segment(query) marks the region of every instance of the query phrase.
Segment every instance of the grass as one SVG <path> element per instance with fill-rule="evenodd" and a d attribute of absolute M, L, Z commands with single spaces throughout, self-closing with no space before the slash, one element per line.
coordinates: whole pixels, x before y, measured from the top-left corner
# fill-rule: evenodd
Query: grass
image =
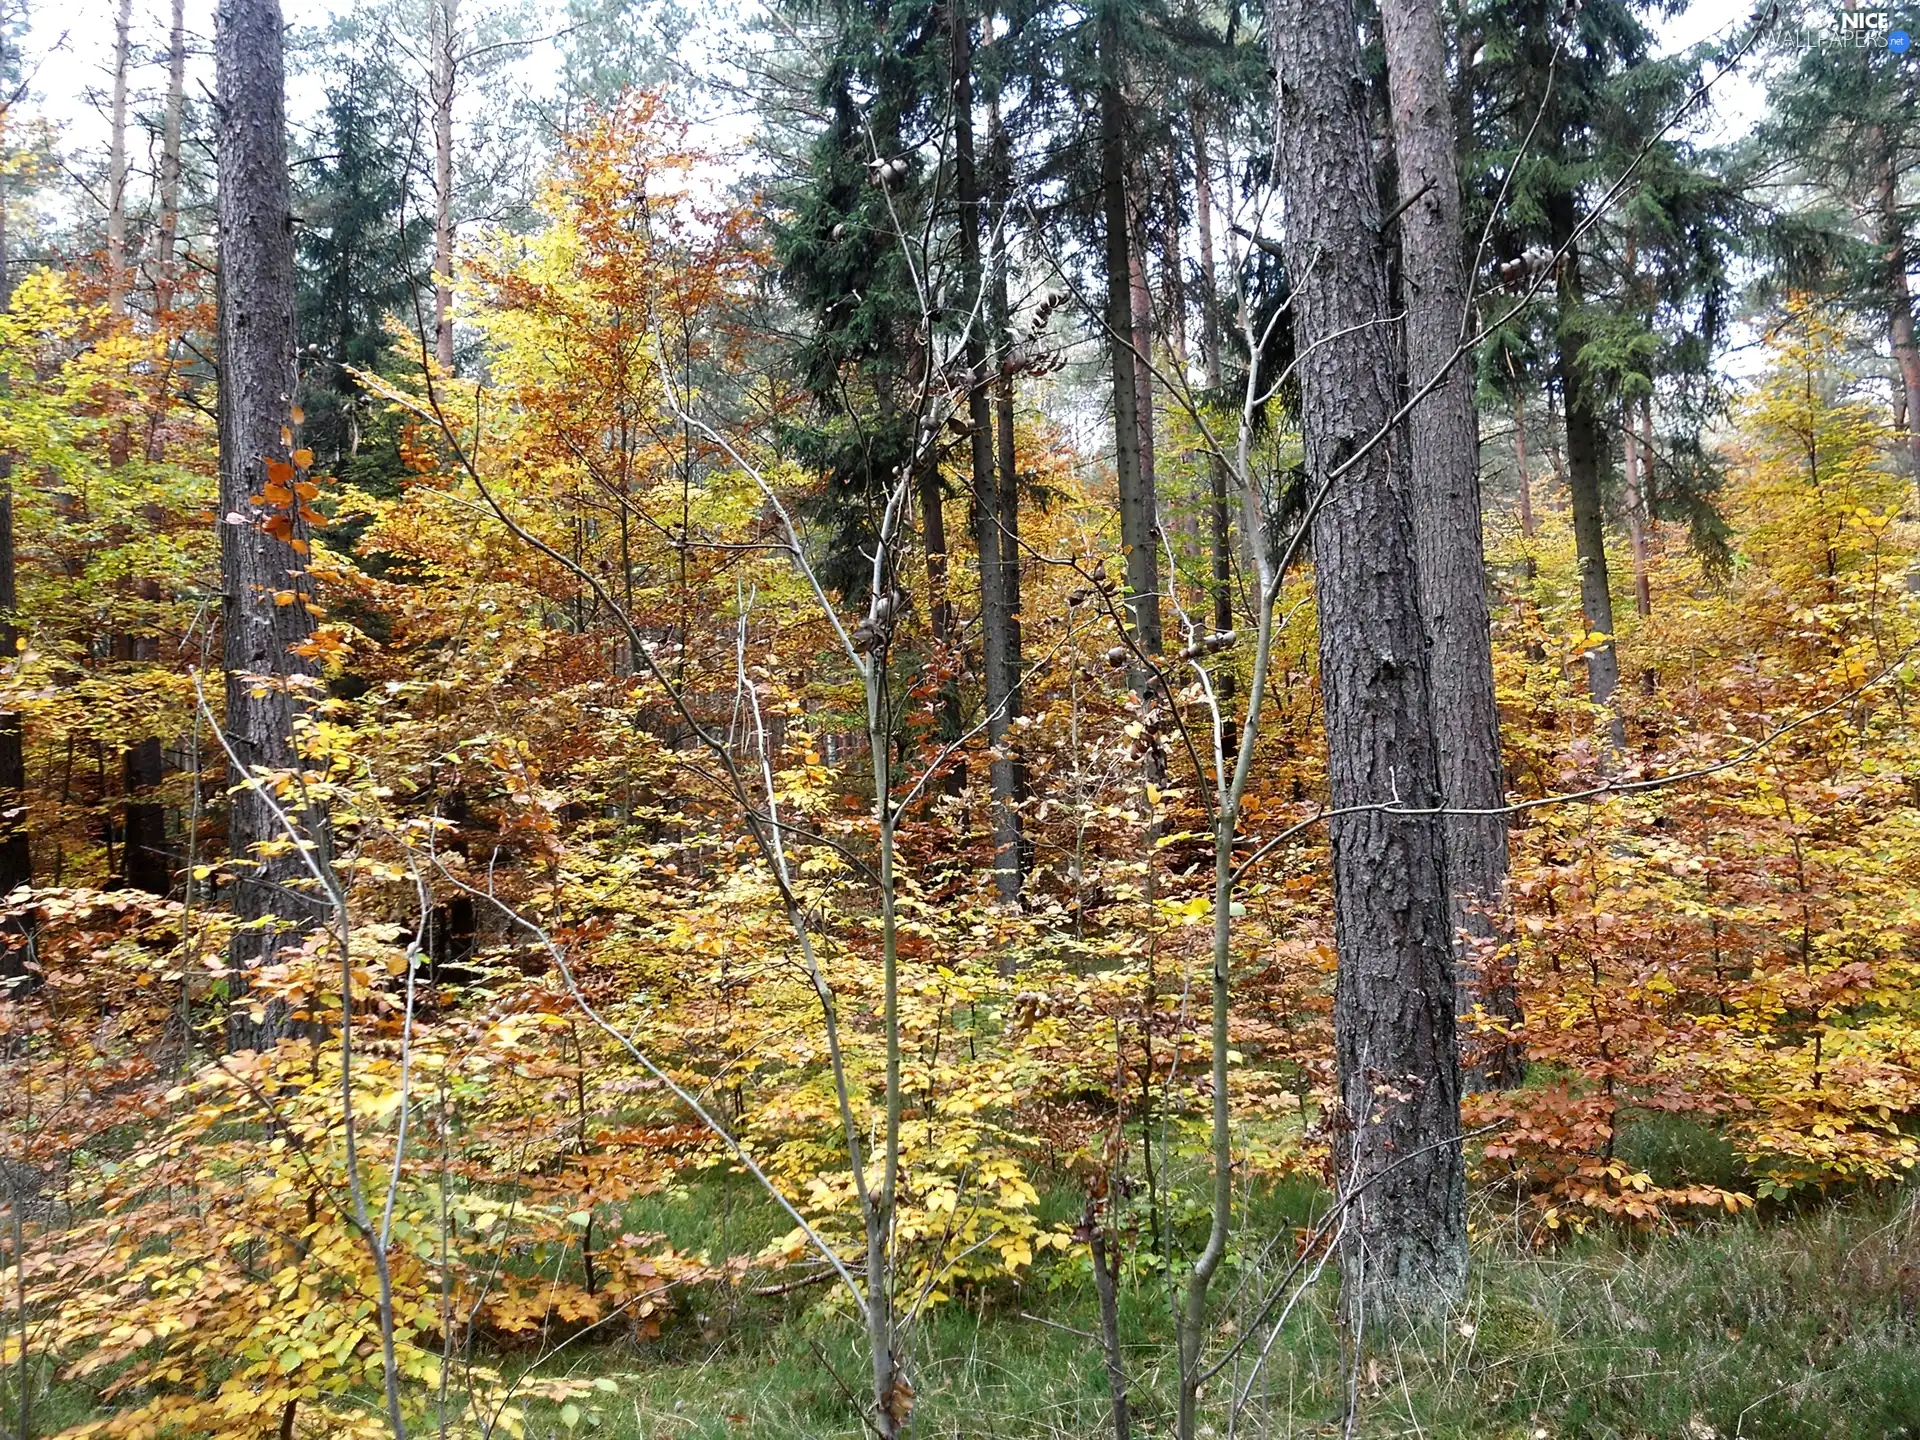
<path fill-rule="evenodd" d="M 1206 1394 L 1207 1434 L 1225 1440 L 1232 1394 L 1252 1394 L 1232 1433 L 1250 1440 L 1342 1434 L 1495 1440 L 1651 1440 L 1772 1440 L 1920 1436 L 1920 1196 L 1908 1188 L 1714 1222 L 1663 1235 L 1591 1234 L 1546 1253 L 1525 1248 L 1491 1207 L 1477 1218 L 1472 1295 L 1460 1315 L 1394 1342 L 1366 1335 L 1357 1367 L 1333 1322 L 1333 1275 L 1303 1301 L 1257 1376 L 1245 1362 Z M 544 1402 L 533 1407 L 528 1436 L 625 1440 L 855 1440 L 866 1367 L 857 1326 L 821 1285 L 773 1299 L 712 1289 L 684 1296 L 659 1341 L 583 1341 L 538 1367 L 546 1374 L 614 1378 L 619 1392 L 581 1398 L 571 1418 Z M 1111 1435 L 1094 1295 L 1082 1258 L 1039 1267 L 1024 1285 L 978 1292 L 926 1315 L 909 1332 L 910 1366 L 918 1392 L 913 1432 L 921 1440 L 1091 1440 Z M 1257 1190 L 1243 1213 L 1242 1248 L 1217 1284 L 1215 1353 L 1244 1325 L 1291 1258 L 1293 1233 L 1325 1199 L 1304 1183 Z M 735 1181 L 635 1201 L 625 1228 L 664 1232 L 676 1246 L 719 1256 L 755 1252 L 787 1223 Z M 1137 1436 L 1169 1435 L 1175 1381 L 1166 1291 L 1144 1263 L 1124 1288 L 1122 1318 Z M 1707 1131 L 1658 1119 L 1622 1137 L 1622 1153 L 1660 1179 L 1739 1184 L 1736 1162 Z M 59 1383 L 37 1402 L 36 1435 L 98 1415 L 85 1393 Z M 1077 1213 L 1078 1200 L 1066 1190 L 1043 1198 L 1061 1216 Z M 1180 1243 L 1197 1242 L 1198 1216 L 1179 1216 Z M 11 1387 L 0 1379 L 0 1429 L 11 1421 Z"/>
<path fill-rule="evenodd" d="M 1598 1440 L 1920 1436 L 1920 1202 L 1895 1190 L 1787 1214 L 1720 1221 L 1661 1236 L 1589 1235 L 1547 1254 L 1516 1248 L 1491 1217 L 1477 1246 L 1471 1299 L 1462 1314 L 1394 1344 L 1367 1341 L 1358 1368 L 1348 1365 L 1332 1315 L 1332 1277 L 1299 1309 L 1259 1375 L 1222 1376 L 1207 1398 L 1211 1434 L 1227 1435 L 1228 1379 L 1253 1394 L 1233 1433 L 1242 1436 L 1594 1437 Z M 856 1436 L 864 1364 L 854 1323 L 825 1309 L 745 1303 L 678 1326 L 655 1347 L 610 1347 L 575 1358 L 574 1374 L 618 1373 L 622 1392 L 569 1433 L 552 1410 L 537 1411 L 531 1434 L 598 1434 L 632 1440 L 810 1440 Z M 1080 1266 L 1059 1267 L 1018 1291 L 977 1297 L 929 1315 L 912 1332 L 912 1366 L 919 1392 L 913 1433 L 931 1440 L 1095 1439 L 1111 1434 L 1092 1288 Z M 1123 1313 L 1137 1435 L 1167 1435 L 1174 1384 L 1165 1296 L 1150 1272 L 1127 1288 Z M 1671 1128 L 1636 1138 L 1638 1165 L 1683 1166 L 1704 1181 L 1722 1158 L 1698 1135 Z M 1218 1287 L 1222 1345 L 1284 1266 L 1251 1254 Z M 1266 1193 L 1250 1208 L 1248 1237 L 1281 1235 L 1305 1217 L 1305 1192 Z"/>

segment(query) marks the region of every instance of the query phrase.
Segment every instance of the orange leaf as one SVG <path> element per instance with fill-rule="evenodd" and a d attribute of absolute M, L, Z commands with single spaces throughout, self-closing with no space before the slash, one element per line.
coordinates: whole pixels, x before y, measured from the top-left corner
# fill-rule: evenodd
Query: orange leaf
<path fill-rule="evenodd" d="M 302 448 L 293 451 L 292 460 L 295 466 L 304 469 L 311 466 L 314 458 L 313 451 L 309 448 Z"/>

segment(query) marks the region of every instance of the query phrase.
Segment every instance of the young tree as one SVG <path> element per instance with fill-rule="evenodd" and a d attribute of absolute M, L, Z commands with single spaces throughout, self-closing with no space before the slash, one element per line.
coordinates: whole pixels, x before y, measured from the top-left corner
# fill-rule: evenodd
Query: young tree
<path fill-rule="evenodd" d="M 284 772 L 296 767 L 294 722 L 311 665 L 298 650 L 311 635 L 308 523 L 300 472 L 310 457 L 291 443 L 297 421 L 293 241 L 285 124 L 282 22 L 278 0 L 223 0 L 217 11 L 215 43 L 218 180 L 219 427 L 221 571 L 227 741 L 247 772 Z M 229 955 L 237 976 L 272 958 L 283 942 L 316 923 L 320 903 L 303 892 L 308 867 L 290 847 L 264 789 L 235 774 L 229 822 L 232 910 L 239 923 Z M 229 1017 L 228 1044 L 234 1050 L 266 1047 L 286 1031 L 285 1006 L 269 1004 L 257 1020 L 243 1003 Z M 319 843 L 319 815 L 308 814 L 309 841 Z"/>
<path fill-rule="evenodd" d="M 1457 1051 L 1443 825 L 1434 811 L 1442 803 L 1417 579 L 1413 498 L 1395 417 L 1398 400 L 1380 209 L 1351 0 L 1270 0 L 1269 33 L 1280 117 L 1280 162 L 1309 485 L 1318 510 L 1311 531 L 1327 741 L 1339 979 L 1334 1003 L 1341 1134 L 1336 1160 L 1341 1198 L 1350 1204 L 1341 1246 L 1348 1313 L 1429 1314 L 1461 1298 L 1467 1267 L 1464 1163 L 1459 1134 L 1460 1065 Z"/>
<path fill-rule="evenodd" d="M 1508 861 L 1506 820 L 1497 812 L 1506 799 L 1494 681 L 1482 528 L 1473 366 L 1463 352 L 1468 313 L 1462 258 L 1460 192 L 1439 10 L 1436 0 L 1385 0 L 1381 7 L 1402 211 L 1398 219 L 1408 386 L 1415 400 L 1407 425 L 1421 601 L 1429 642 L 1430 679 L 1442 794 L 1453 811 L 1446 819 L 1446 852 L 1460 1014 L 1479 1001 L 1506 1020 L 1518 1013 L 1510 983 L 1488 992 L 1477 973 L 1476 955 L 1501 942 Z M 1508 1085 L 1518 1080 L 1519 1056 L 1504 1044 L 1471 1070 L 1476 1084 Z"/>
<path fill-rule="evenodd" d="M 1920 173 L 1920 70 L 1880 49 L 1822 45 L 1800 50 L 1795 63 L 1778 70 L 1769 91 L 1770 114 L 1755 136 L 1762 156 L 1784 163 L 1803 200 L 1793 220 L 1794 250 L 1818 262 L 1786 265 L 1790 283 L 1811 284 L 1867 313 L 1882 314 L 1897 375 L 1897 412 L 1905 415 L 1908 458 L 1916 485 L 1920 483 L 1920 344 L 1915 337 L 1914 302 L 1909 276 L 1917 255 L 1913 186 Z"/>

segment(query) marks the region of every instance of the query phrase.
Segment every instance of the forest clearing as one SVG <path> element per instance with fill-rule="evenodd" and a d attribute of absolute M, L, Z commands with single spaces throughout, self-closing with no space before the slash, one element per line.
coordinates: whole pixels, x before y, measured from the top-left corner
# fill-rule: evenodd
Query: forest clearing
<path fill-rule="evenodd" d="M 697 12 L 670 0 L 169 0 L 0 2 L 0 1437 L 1010 1437 L 1884 1437 L 1920 1435 L 1920 374 L 1912 281 L 1920 260 L 1920 9 L 1596 0 L 759 0 Z"/>

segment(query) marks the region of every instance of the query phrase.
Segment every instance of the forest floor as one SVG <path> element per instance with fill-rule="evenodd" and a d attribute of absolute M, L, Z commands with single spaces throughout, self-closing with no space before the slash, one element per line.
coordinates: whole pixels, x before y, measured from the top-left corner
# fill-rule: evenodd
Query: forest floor
<path fill-rule="evenodd" d="M 1699 1224 L 1661 1234 L 1587 1234 L 1537 1249 L 1486 1201 L 1477 1205 L 1472 1299 L 1447 1325 L 1386 1346 L 1368 1341 L 1355 1368 L 1333 1321 L 1333 1269 L 1294 1314 L 1257 1376 L 1244 1363 L 1209 1387 L 1209 1436 L 1673 1437 L 1920 1437 L 1920 1197 L 1898 1190 Z M 631 1440 L 795 1440 L 862 1435 L 854 1401 L 865 1367 L 850 1323 L 788 1298 L 715 1304 L 679 1319 L 642 1351 L 607 1345 L 563 1357 L 572 1374 L 616 1376 L 620 1393 L 568 1428 L 553 1411 L 536 1411 L 531 1433 L 589 1433 Z M 936 1308 L 912 1328 L 911 1352 L 919 1399 L 912 1430 L 926 1440 L 1112 1436 L 1095 1298 L 1084 1264 L 1054 1264 L 1016 1292 Z M 1166 1292 L 1155 1271 L 1142 1267 L 1124 1291 L 1122 1316 L 1136 1435 L 1169 1434 L 1174 1383 Z M 1218 1289 L 1222 1319 L 1267 1290 L 1292 1261 L 1291 1237 L 1325 1201 L 1315 1187 L 1297 1183 L 1256 1196 L 1245 1219 L 1251 1250 Z M 1636 1165 L 1695 1178 L 1723 1163 L 1702 1132 L 1656 1121 L 1626 1138 Z M 652 1200 L 634 1218 L 691 1245 L 717 1238 L 720 1207 L 687 1203 Z M 1063 1215 L 1078 1207 L 1078 1195 L 1051 1194 L 1045 1204 Z M 754 1226 L 730 1212 L 736 1247 Z M 1227 1419 L 1236 1393 L 1250 1396 L 1235 1424 Z M 1257 1241 L 1289 1236 L 1258 1254 Z"/>
<path fill-rule="evenodd" d="M 1649 1233 L 1586 1233 L 1538 1248 L 1484 1195 L 1475 1201 L 1471 1300 L 1444 1325 L 1388 1343 L 1368 1336 L 1356 1366 L 1335 1323 L 1333 1267 L 1303 1298 L 1257 1374 L 1244 1360 L 1208 1387 L 1204 1436 L 1488 1437 L 1492 1440 L 1665 1440 L 1783 1440 L 1789 1437 L 1920 1437 L 1920 1193 L 1908 1186 Z M 539 1368 L 604 1386 L 573 1405 L 532 1404 L 526 1434 L 539 1440 L 822 1440 L 863 1435 L 855 1399 L 865 1369 L 854 1324 L 824 1303 L 824 1285 L 772 1298 L 709 1289 L 685 1296 L 655 1341 L 578 1337 Z M 916 1440 L 1104 1440 L 1112 1435 L 1094 1292 L 1083 1261 L 1036 1267 L 1026 1285 L 955 1300 L 924 1313 L 910 1329 Z M 1244 1246 L 1215 1289 L 1223 1345 L 1292 1263 L 1295 1237 L 1325 1205 L 1317 1186 L 1296 1181 L 1254 1193 L 1243 1217 Z M 749 1204 L 737 1185 L 713 1183 L 636 1202 L 628 1217 L 632 1229 L 664 1232 L 676 1247 L 716 1255 L 753 1253 L 784 1228 L 773 1211 Z M 1174 1381 L 1167 1297 L 1143 1237 L 1121 1298 L 1135 1436 L 1170 1435 Z M 1623 1136 L 1622 1155 L 1663 1179 L 1705 1179 L 1729 1160 L 1701 1130 L 1658 1120 Z M 57 1384 L 40 1411 L 36 1434 L 104 1415 L 79 1388 Z M 1076 1191 L 1043 1195 L 1049 1220 L 1070 1222 L 1081 1202 Z M 474 1357 L 512 1369 L 512 1356 Z"/>

